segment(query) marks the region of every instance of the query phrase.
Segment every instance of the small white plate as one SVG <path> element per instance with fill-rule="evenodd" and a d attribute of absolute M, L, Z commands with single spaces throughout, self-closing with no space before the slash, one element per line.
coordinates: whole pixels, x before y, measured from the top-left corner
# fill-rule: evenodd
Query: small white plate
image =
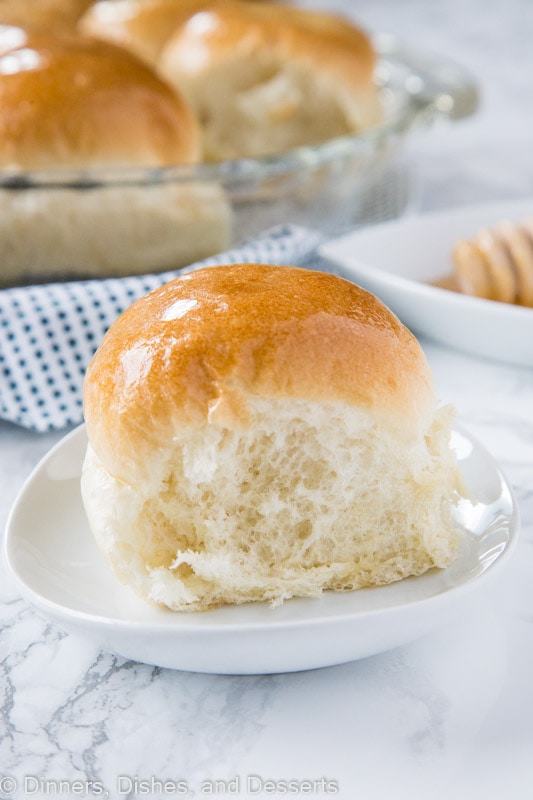
<path fill-rule="evenodd" d="M 518 513 L 512 491 L 489 454 L 465 433 L 454 432 L 454 445 L 476 502 L 462 501 L 457 511 L 458 524 L 465 529 L 462 552 L 453 566 L 383 587 L 344 593 L 327 592 L 319 599 L 292 599 L 276 609 L 264 604 L 229 606 L 202 613 L 178 613 L 151 606 L 120 585 L 102 559 L 89 532 L 79 488 L 82 459 L 87 445 L 84 426 L 73 431 L 49 452 L 32 473 L 14 504 L 6 530 L 5 560 L 22 593 L 45 614 L 65 629 L 86 635 L 102 648 L 132 659 L 164 667 L 211 673 L 244 674 L 284 672 L 334 665 L 378 653 L 410 641 L 434 629 L 460 611 L 466 593 L 482 584 L 507 561 L 518 534 Z"/>
<path fill-rule="evenodd" d="M 506 219 L 517 223 L 533 214 L 533 199 L 503 203 L 479 205 L 442 212 L 429 213 L 356 231 L 326 243 L 320 249 L 322 256 L 340 267 L 340 274 L 374 293 L 415 333 L 467 352 L 511 364 L 533 367 L 533 309 L 471 297 L 429 285 L 431 281 L 452 273 L 451 252 L 457 239 L 472 238 L 482 228 L 492 226 Z"/>

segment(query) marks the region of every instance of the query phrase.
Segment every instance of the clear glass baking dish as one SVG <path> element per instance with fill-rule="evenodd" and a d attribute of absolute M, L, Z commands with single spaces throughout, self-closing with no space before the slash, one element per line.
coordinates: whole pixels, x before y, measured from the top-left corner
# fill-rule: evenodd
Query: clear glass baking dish
<path fill-rule="evenodd" d="M 386 196 L 388 184 L 392 179 L 396 157 L 406 136 L 416 128 L 430 126 L 437 118 L 455 120 L 474 113 L 479 97 L 475 80 L 462 67 L 445 58 L 403 46 L 394 36 L 380 35 L 374 39 L 378 57 L 375 77 L 383 103 L 384 119 L 380 125 L 361 133 L 340 137 L 324 143 L 266 157 L 188 166 L 180 165 L 155 169 L 118 169 L 24 173 L 0 172 L 0 245 L 3 263 L 0 284 L 6 285 L 52 279 L 145 273 L 174 269 L 235 245 L 272 226 L 292 222 L 334 235 L 355 224 L 382 219 L 384 214 L 374 198 Z"/>

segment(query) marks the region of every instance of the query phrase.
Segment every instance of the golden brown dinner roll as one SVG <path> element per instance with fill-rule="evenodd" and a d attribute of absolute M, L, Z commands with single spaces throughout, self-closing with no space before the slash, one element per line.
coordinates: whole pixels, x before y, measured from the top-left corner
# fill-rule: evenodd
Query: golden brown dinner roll
<path fill-rule="evenodd" d="M 50 35 L 41 32 L 26 34 L 25 41 L 0 57 L 0 167 L 17 169 L 80 168 L 107 166 L 159 166 L 197 161 L 199 154 L 198 128 L 195 117 L 182 97 L 141 61 L 123 49 L 110 44 L 73 35 Z"/>
<path fill-rule="evenodd" d="M 197 119 L 181 96 L 141 60 L 120 47 L 79 36 L 29 32 L 19 28 L 4 28 L 0 40 L 0 241 L 2 256 L 0 285 L 45 278 L 137 273 L 178 267 L 227 247 L 229 232 L 229 211 L 219 188 L 160 181 L 147 173 L 149 169 L 197 162 L 201 150 Z"/>
<path fill-rule="evenodd" d="M 130 50 L 150 63 L 155 65 L 163 46 L 174 30 L 196 12 L 208 8 L 221 0 L 100 0 L 89 7 L 79 22 L 78 28 L 83 33 L 116 43 Z"/>
<path fill-rule="evenodd" d="M 460 480 L 449 440 L 453 414 L 449 407 L 438 408 L 430 370 L 417 340 L 382 303 L 364 290 L 334 275 L 297 268 L 241 264 L 205 269 L 180 277 L 134 303 L 109 330 L 87 371 L 83 395 L 89 443 L 82 476 L 83 499 L 94 537 L 120 579 L 147 599 L 178 610 L 200 610 L 221 604 L 268 600 L 277 603 L 294 596 L 316 596 L 326 589 L 345 590 L 386 583 L 452 563 L 459 539 L 452 524 L 451 507 Z"/>
<path fill-rule="evenodd" d="M 204 157 L 211 160 L 230 159 L 279 152 L 303 145 L 311 145 L 372 126 L 381 119 L 377 91 L 373 78 L 375 59 L 373 47 L 365 33 L 348 21 L 329 14 L 269 3 L 249 3 L 227 0 L 210 9 L 194 15 L 176 30 L 162 50 L 158 65 L 160 72 L 174 85 L 180 87 L 199 116 L 204 135 Z"/>
<path fill-rule="evenodd" d="M 80 24 L 81 31 L 115 41 L 137 53 L 159 69 L 168 80 L 185 93 L 200 117 L 204 135 L 204 157 L 209 160 L 229 159 L 282 151 L 302 145 L 313 144 L 371 126 L 381 118 L 374 78 L 375 55 L 369 37 L 348 20 L 327 13 L 311 11 L 279 3 L 245 3 L 235 0 L 100 0 L 86 14 Z"/>
<path fill-rule="evenodd" d="M 91 5 L 92 0 L 0 0 L 0 24 L 7 25 L 30 25 L 34 27 L 42 27 L 49 30 L 54 29 L 60 30 L 73 28 L 86 9 Z"/>

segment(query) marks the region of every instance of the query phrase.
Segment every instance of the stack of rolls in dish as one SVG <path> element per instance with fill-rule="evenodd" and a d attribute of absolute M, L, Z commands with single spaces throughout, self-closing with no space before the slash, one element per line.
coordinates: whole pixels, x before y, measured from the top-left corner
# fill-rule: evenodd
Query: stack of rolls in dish
<path fill-rule="evenodd" d="M 200 133 L 196 118 L 184 99 L 141 60 L 123 48 L 70 33 L 2 26 L 0 30 L 0 241 L 2 249 L 1 285 L 41 279 L 133 274 L 180 266 L 224 248 L 229 240 L 229 211 L 223 193 L 215 186 L 157 180 L 157 171 L 178 164 L 196 164 L 200 158 Z"/>
<path fill-rule="evenodd" d="M 176 279 L 135 302 L 110 328 L 86 373 L 84 403 L 89 444 L 82 473 L 82 496 L 94 538 L 119 579 L 149 601 L 177 611 L 199 611 L 226 604 L 267 601 L 275 606 L 292 597 L 317 597 L 325 590 L 345 591 L 386 584 L 450 565 L 457 557 L 462 536 L 453 523 L 453 507 L 463 490 L 457 461 L 450 442 L 454 409 L 439 404 L 428 364 L 417 340 L 376 297 L 337 276 L 301 268 L 238 264 L 200 269 Z"/>
<path fill-rule="evenodd" d="M 202 178 L 200 163 L 256 158 L 317 144 L 370 127 L 380 120 L 380 107 L 374 78 L 375 54 L 370 38 L 351 22 L 331 14 L 308 11 L 284 4 L 253 3 L 231 0 L 110 0 L 86 8 L 86 0 L 73 0 L 63 6 L 55 0 L 40 0 L 33 24 L 28 0 L 0 0 L 0 244 L 5 255 L 0 282 L 4 284 L 39 278 L 139 273 L 176 268 L 228 247 L 232 234 L 231 204 L 217 179 Z M 191 167 L 174 177 L 171 167 Z"/>

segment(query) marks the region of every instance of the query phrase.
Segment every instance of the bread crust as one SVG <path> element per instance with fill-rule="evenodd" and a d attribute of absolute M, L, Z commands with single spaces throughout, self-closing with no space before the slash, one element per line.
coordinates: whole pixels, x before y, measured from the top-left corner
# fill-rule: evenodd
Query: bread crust
<path fill-rule="evenodd" d="M 173 30 L 198 11 L 212 6 L 224 0 L 140 0 L 101 0 L 92 5 L 79 21 L 78 28 L 82 33 L 115 42 L 137 54 L 151 64 L 155 65 L 162 49 Z"/>
<path fill-rule="evenodd" d="M 344 86 L 349 86 L 357 92 L 372 87 L 375 53 L 369 37 L 364 31 L 343 17 L 331 13 L 307 10 L 291 5 L 243 3 L 238 0 L 227 0 L 210 5 L 206 3 L 206 11 L 192 15 L 169 36 L 161 55 L 161 67 L 170 72 L 174 63 L 184 72 L 198 70 L 243 53 L 249 56 L 259 55 L 267 50 L 276 52 L 280 60 L 304 59 L 322 71 L 333 74 Z M 203 55 L 188 62 L 188 57 L 194 48 Z"/>
<path fill-rule="evenodd" d="M 68 30 L 73 28 L 78 20 L 90 5 L 93 0 L 0 0 L 0 25 L 29 25 L 42 27 L 48 29 Z"/>
<path fill-rule="evenodd" d="M 141 479 L 173 437 L 184 430 L 209 425 L 238 429 L 249 425 L 248 398 L 295 398 L 328 403 L 341 403 L 371 412 L 378 423 L 409 440 L 422 434 L 434 414 L 435 396 L 429 368 L 418 341 L 377 298 L 353 284 L 334 275 L 293 267 L 238 264 L 203 269 L 173 280 L 134 303 L 111 327 L 87 370 L 84 387 L 84 404 L 89 440 L 109 475 L 130 480 Z"/>
<path fill-rule="evenodd" d="M 209 161 L 261 156 L 319 143 L 371 127 L 381 120 L 382 114 L 374 78 L 375 51 L 368 35 L 349 20 L 330 13 L 312 11 L 283 3 L 247 3 L 237 0 L 185 0 L 181 4 L 167 0 L 121 0 L 96 3 L 80 23 L 80 30 L 118 42 L 146 59 L 172 84 L 183 92 L 200 120 L 203 134 L 203 158 Z"/>
<path fill-rule="evenodd" d="M 204 133 L 204 157 L 209 160 L 263 155 L 321 142 L 368 128 L 380 122 L 381 114 L 374 78 L 375 54 L 369 37 L 351 22 L 333 15 L 284 5 L 234 2 L 227 0 L 191 17 L 171 35 L 162 50 L 157 65 L 161 74 L 182 90 L 200 119 Z"/>
<path fill-rule="evenodd" d="M 40 31 L 26 32 L 20 29 L 17 46 L 0 51 L 0 167 L 21 170 L 109 166 L 157 166 L 193 162 L 199 159 L 199 132 L 195 117 L 183 98 L 138 58 L 119 47 L 71 34 L 53 34 Z"/>

